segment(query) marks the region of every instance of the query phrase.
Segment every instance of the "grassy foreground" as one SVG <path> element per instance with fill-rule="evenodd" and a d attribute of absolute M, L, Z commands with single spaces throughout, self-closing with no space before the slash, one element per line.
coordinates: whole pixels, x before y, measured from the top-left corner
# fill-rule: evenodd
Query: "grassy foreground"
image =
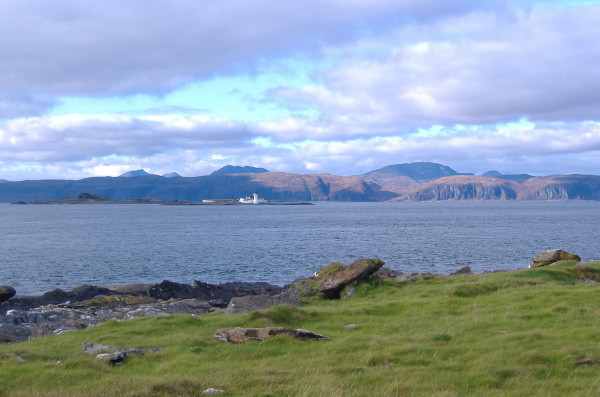
<path fill-rule="evenodd" d="M 600 285 L 588 280 L 600 280 L 600 262 L 581 264 L 570 262 L 550 267 L 492 274 L 443 277 L 415 282 L 379 281 L 373 279 L 359 286 L 355 295 L 346 300 L 313 302 L 301 308 L 278 307 L 263 311 L 225 316 L 217 312 L 198 318 L 184 315 L 106 323 L 99 327 L 38 339 L 25 343 L 0 346 L 0 396 L 194 396 L 211 387 L 224 390 L 228 396 L 511 396 L 600 396 Z M 264 341 L 237 345 L 218 342 L 211 337 L 217 328 L 241 326 L 261 327 L 273 325 L 307 329 L 330 337 L 332 341 L 300 341 L 281 336 Z M 159 353 L 130 357 L 124 365 L 112 366 L 82 353 L 81 342 L 92 342 L 120 347 L 165 348 Z M 357 324 L 355 328 L 344 330 L 346 324 Z"/>

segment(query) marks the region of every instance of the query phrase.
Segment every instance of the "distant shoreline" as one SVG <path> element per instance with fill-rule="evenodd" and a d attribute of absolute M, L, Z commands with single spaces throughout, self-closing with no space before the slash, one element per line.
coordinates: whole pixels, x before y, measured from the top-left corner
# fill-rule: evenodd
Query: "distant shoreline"
<path fill-rule="evenodd" d="M 20 205 L 35 204 L 33 205 L 56 204 L 144 204 L 173 205 L 245 205 L 314 205 L 314 203 L 306 202 L 294 202 L 274 201 L 256 204 L 248 203 L 242 203 L 237 199 L 219 199 L 207 200 L 200 202 L 185 200 L 174 200 L 150 198 L 135 198 L 120 200 L 114 200 L 104 196 L 99 196 L 81 192 L 77 198 L 64 197 L 57 200 L 36 200 L 28 202 L 22 201 L 15 201 L 10 204 Z"/>

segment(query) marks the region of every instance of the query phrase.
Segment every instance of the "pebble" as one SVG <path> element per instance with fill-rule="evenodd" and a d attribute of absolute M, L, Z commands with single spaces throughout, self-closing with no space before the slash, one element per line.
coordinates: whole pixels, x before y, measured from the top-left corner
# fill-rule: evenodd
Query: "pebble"
<path fill-rule="evenodd" d="M 212 388 L 208 388 L 201 393 L 204 394 L 223 394 L 224 392 L 224 390 Z"/>

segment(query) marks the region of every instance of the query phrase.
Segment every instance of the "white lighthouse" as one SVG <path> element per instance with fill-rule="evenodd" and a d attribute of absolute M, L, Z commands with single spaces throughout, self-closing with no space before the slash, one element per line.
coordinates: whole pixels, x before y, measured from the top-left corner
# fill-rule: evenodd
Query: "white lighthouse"
<path fill-rule="evenodd" d="M 267 200 L 262 197 L 261 197 L 255 192 L 251 198 L 251 196 L 247 196 L 243 198 L 240 198 L 239 201 L 240 203 L 249 204 L 263 204 L 267 203 Z"/>

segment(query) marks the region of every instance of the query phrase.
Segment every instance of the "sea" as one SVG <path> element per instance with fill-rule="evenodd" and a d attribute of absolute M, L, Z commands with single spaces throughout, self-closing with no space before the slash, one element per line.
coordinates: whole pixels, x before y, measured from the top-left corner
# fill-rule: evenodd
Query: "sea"
<path fill-rule="evenodd" d="M 12 205 L 0 203 L 0 285 L 12 285 L 19 295 L 37 295 L 58 288 L 65 290 L 84 284 L 104 286 L 131 283 L 159 283 L 164 280 L 190 284 L 195 280 L 215 284 L 232 281 L 267 282 L 283 286 L 298 278 L 311 276 L 318 269 L 332 262 L 352 263 L 361 258 L 382 258 L 386 267 L 405 273 L 427 272 L 449 274 L 468 264 L 475 273 L 499 270 L 514 270 L 527 267 L 533 256 L 546 249 L 559 248 L 579 255 L 583 261 L 600 260 L 600 202 L 569 201 L 565 202 L 351 202 L 317 202 L 312 205 L 208 205 L 187 206 L 143 204 Z"/>

